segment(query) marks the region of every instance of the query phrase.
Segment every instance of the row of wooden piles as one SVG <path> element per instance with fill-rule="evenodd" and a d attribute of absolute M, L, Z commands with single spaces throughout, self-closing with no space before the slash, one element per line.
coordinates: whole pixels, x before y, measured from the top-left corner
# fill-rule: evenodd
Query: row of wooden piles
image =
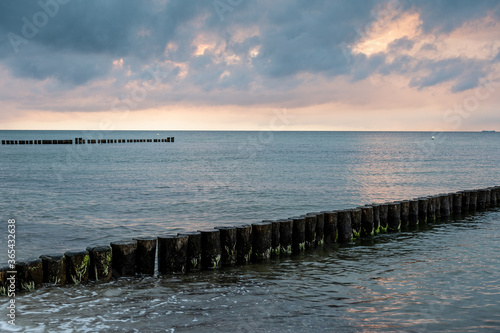
<path fill-rule="evenodd" d="M 163 235 L 156 237 L 144 237 L 128 240 L 113 242 L 108 246 L 90 247 L 82 251 L 70 251 L 63 254 L 43 255 L 38 259 L 18 262 L 14 270 L 5 265 L 0 268 L 0 291 L 6 291 L 10 282 L 15 274 L 16 290 L 31 290 L 46 284 L 57 285 L 86 283 L 90 281 L 108 281 L 113 278 L 128 277 L 139 275 L 162 275 L 183 274 L 206 270 L 217 270 L 224 267 L 261 262 L 274 258 L 298 255 L 314 248 L 336 243 L 344 244 L 385 232 L 396 232 L 413 229 L 440 221 L 445 221 L 451 218 L 461 218 L 468 214 L 500 206 L 500 186 L 469 190 L 417 198 L 409 200 L 367 205 L 345 210 L 315 212 L 285 219 L 273 220 L 266 220 L 252 224 L 224 226 L 184 233 Z"/>

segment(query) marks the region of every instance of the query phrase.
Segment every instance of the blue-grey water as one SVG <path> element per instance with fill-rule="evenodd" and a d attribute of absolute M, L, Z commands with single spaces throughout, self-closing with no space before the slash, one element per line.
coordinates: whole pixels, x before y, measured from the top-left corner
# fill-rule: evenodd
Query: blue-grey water
<path fill-rule="evenodd" d="M 293 132 L 82 131 L 0 131 L 0 140 L 95 138 L 127 139 L 175 137 L 175 143 L 133 143 L 94 145 L 0 145 L 0 225 L 4 230 L 1 235 L 0 263 L 7 260 L 7 219 L 16 218 L 17 260 L 135 237 L 287 217 L 314 211 L 337 209 L 453 191 L 499 185 L 500 133 Z M 135 332 L 261 331 L 266 332 L 325 331 L 356 332 L 409 331 L 492 332 L 500 330 L 500 210 L 496 209 L 415 231 L 381 235 L 357 245 L 321 249 L 300 257 L 276 260 L 268 264 L 239 267 L 172 278 L 147 278 L 117 281 L 97 285 L 45 288 L 16 296 L 19 332 Z M 0 331 L 14 330 L 5 323 L 6 299 L 1 299 Z"/>

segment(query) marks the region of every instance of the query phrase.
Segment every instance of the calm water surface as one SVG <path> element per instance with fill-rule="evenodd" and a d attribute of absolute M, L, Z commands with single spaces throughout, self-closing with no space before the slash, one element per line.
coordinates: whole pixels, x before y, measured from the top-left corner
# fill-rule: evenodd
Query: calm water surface
<path fill-rule="evenodd" d="M 17 259 L 31 258 L 47 252 L 61 252 L 133 237 L 191 230 L 223 224 L 229 225 L 291 216 L 312 211 L 342 208 L 470 188 L 486 187 L 499 184 L 499 133 L 446 133 L 431 140 L 432 133 L 272 132 L 101 132 L 46 132 L 0 131 L 0 139 L 138 138 L 161 138 L 175 135 L 176 143 L 150 143 L 68 146 L 0 146 L 0 224 L 6 228 L 6 219 L 17 218 Z M 264 331 L 274 332 L 317 331 L 407 331 L 494 332 L 500 330 L 500 212 L 496 210 L 433 226 L 425 230 L 378 236 L 375 240 L 352 246 L 323 249 L 300 257 L 274 261 L 266 265 L 254 265 L 168 279 L 150 278 L 115 281 L 107 284 L 42 289 L 17 297 L 19 332 L 49 332 Z M 0 331 L 10 330 L 4 321 L 6 307 L 1 305 Z M 6 261 L 8 252 L 0 250 L 0 261 Z M 2 237 L 2 246 L 6 247 L 6 237 Z"/>

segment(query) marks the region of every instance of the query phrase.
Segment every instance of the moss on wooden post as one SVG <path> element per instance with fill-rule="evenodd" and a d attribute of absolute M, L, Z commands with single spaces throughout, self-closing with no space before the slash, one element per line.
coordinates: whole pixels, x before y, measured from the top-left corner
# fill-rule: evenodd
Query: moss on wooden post
<path fill-rule="evenodd" d="M 43 272 L 43 282 L 48 284 L 57 285 L 62 285 L 66 284 L 66 260 L 64 254 L 48 254 L 44 255 L 41 255 L 40 258 L 42 260 Z"/>
<path fill-rule="evenodd" d="M 66 282 L 69 284 L 84 284 L 88 282 L 89 273 L 90 267 L 90 257 L 88 251 L 67 251 L 64 255 L 66 259 L 66 273 L 67 271 Z"/>

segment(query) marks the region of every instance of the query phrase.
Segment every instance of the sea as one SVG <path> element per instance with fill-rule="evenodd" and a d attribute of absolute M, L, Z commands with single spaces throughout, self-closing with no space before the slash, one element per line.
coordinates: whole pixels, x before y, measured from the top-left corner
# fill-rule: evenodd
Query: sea
<path fill-rule="evenodd" d="M 312 212 L 341 209 L 469 189 L 500 185 L 500 133 L 464 132 L 297 132 L 257 131 L 0 131 L 0 140 L 131 139 L 163 139 L 175 136 L 175 142 L 127 143 L 72 145 L 0 145 L 0 263 L 8 261 L 8 219 L 16 220 L 16 260 L 32 259 L 48 253 L 62 253 L 140 236 L 151 236 L 284 218 Z M 9 298 L 0 296 L 0 332 L 300 332 L 500 332 L 500 209 L 496 208 L 403 232 L 382 234 L 350 244 L 318 248 L 303 255 L 272 260 L 266 263 L 224 268 L 219 271 L 168 277 L 123 278 L 106 283 L 41 288 L 16 295 L 16 326 L 7 324 Z"/>

